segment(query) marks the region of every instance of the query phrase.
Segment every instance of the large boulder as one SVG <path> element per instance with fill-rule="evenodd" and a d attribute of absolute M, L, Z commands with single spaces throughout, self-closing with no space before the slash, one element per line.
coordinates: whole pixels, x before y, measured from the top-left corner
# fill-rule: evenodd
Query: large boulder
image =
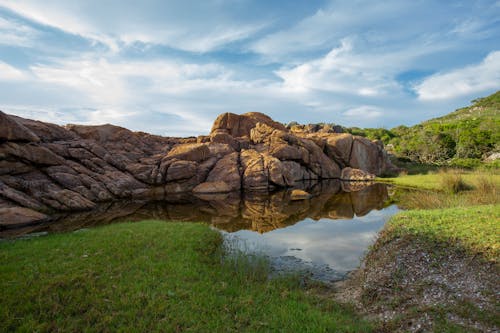
<path fill-rule="evenodd" d="M 243 171 L 243 188 L 252 191 L 266 191 L 274 189 L 278 187 L 284 187 L 291 186 L 295 183 L 293 177 L 289 169 L 278 159 L 266 153 L 261 153 L 253 149 L 241 150 L 241 163 Z"/>
<path fill-rule="evenodd" d="M 278 130 L 287 131 L 285 126 L 272 120 L 271 118 L 261 113 L 253 112 L 239 115 L 232 113 L 225 113 L 218 116 L 213 125 L 211 132 L 212 134 L 219 133 L 226 133 L 234 137 L 250 137 L 250 131 L 260 122 Z"/>
<path fill-rule="evenodd" d="M 208 158 L 210 154 L 210 150 L 206 144 L 200 144 L 196 143 L 194 144 L 182 144 L 175 147 L 167 154 L 167 158 L 175 158 L 181 160 L 186 160 L 199 162 L 204 160 Z"/>
<path fill-rule="evenodd" d="M 0 208 L 0 228 L 8 228 L 20 226 L 34 223 L 38 222 L 42 222 L 48 218 L 48 216 L 39 212 L 35 211 L 31 209 L 20 207 L 10 207 L 6 208 Z"/>
<path fill-rule="evenodd" d="M 380 175 L 383 170 L 383 157 L 382 150 L 380 146 L 366 138 L 357 136 L 355 136 L 352 145 L 351 153 L 349 162 L 349 166 L 353 168 L 360 169 L 376 175 Z"/>
<path fill-rule="evenodd" d="M 13 118 L 6 114 L 0 111 L 0 141 L 17 141 L 36 142 L 40 141 L 40 138 L 27 128 Z"/>
<path fill-rule="evenodd" d="M 225 156 L 217 162 L 213 169 L 210 172 L 206 180 L 206 181 L 210 182 L 219 181 L 223 181 L 228 184 L 229 188 L 233 191 L 240 190 L 241 188 L 241 180 L 239 158 L 239 152 L 234 152 Z"/>
<path fill-rule="evenodd" d="M 346 133 L 342 133 L 340 134 L 334 134 L 328 135 L 326 142 L 326 147 L 325 152 L 330 158 L 335 160 L 343 167 L 347 166 L 349 165 L 352 148 L 353 142 L 353 135 Z"/>

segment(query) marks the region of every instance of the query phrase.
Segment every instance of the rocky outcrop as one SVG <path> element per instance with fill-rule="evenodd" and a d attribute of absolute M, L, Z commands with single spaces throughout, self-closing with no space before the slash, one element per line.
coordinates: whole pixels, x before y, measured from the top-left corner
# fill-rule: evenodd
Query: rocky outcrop
<path fill-rule="evenodd" d="M 261 113 L 248 113 L 241 115 L 226 113 L 217 118 L 209 135 L 196 138 L 182 138 L 162 137 L 140 132 L 133 132 L 121 127 L 110 125 L 89 126 L 75 125 L 59 126 L 0 113 L 0 210 L 0 222 L 15 220 L 18 215 L 24 224 L 32 217 L 33 221 L 40 220 L 42 216 L 11 208 L 24 208 L 50 215 L 58 211 L 88 210 L 94 208 L 97 203 L 132 198 L 149 198 L 160 199 L 180 193 L 193 192 L 202 193 L 222 193 L 230 191 L 272 191 L 277 189 L 294 187 L 298 182 L 309 181 L 315 182 L 326 179 L 358 179 L 361 171 L 366 179 L 385 172 L 392 167 L 381 144 L 348 134 L 333 133 L 329 131 L 310 132 L 306 131 L 294 132 Z M 355 174 L 347 167 L 361 170 Z"/>
<path fill-rule="evenodd" d="M 0 140 L 9 141 L 18 141 L 37 142 L 41 140 L 38 137 L 26 127 L 19 123 L 13 118 L 10 117 L 1 111 L 0 112 Z"/>
<path fill-rule="evenodd" d="M 229 113 L 222 114 L 217 117 L 212 127 L 211 133 L 211 137 L 220 133 L 226 133 L 234 138 L 241 137 L 250 137 L 250 131 L 259 123 L 264 124 L 272 128 L 283 131 L 287 131 L 284 125 L 274 121 L 269 117 L 261 113 L 253 112 L 240 115 Z"/>

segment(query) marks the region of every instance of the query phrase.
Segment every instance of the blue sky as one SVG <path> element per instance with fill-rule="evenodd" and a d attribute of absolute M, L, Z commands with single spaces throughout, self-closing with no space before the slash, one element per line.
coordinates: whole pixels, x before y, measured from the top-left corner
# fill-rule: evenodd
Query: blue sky
<path fill-rule="evenodd" d="M 112 123 L 136 130 L 171 136 L 207 134 L 216 115 L 225 112 L 261 111 L 282 122 L 331 122 L 347 126 L 390 128 L 402 124 L 409 125 L 450 112 L 477 97 L 485 96 L 500 89 L 500 1 L 429 1 L 425 0 L 345 1 L 251 1 L 247 0 L 163 1 L 130 1 L 0 0 L 0 109 L 8 113 L 61 124 L 71 123 L 92 124 Z"/>

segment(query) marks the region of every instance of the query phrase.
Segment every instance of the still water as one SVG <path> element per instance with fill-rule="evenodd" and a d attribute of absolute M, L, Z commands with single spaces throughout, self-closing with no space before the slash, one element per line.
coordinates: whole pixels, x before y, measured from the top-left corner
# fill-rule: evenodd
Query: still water
<path fill-rule="evenodd" d="M 24 228 L 0 231 L 0 238 L 7 238 L 30 234 L 41 234 L 57 232 L 66 232 L 101 225 L 129 221 L 139 221 L 149 219 L 172 221 L 183 221 L 204 222 L 221 231 L 229 241 L 236 240 L 245 250 L 259 252 L 269 257 L 274 268 L 279 271 L 299 270 L 307 273 L 320 280 L 329 281 L 342 279 L 346 273 L 356 268 L 367 249 L 375 240 L 377 234 L 389 218 L 399 210 L 396 206 L 390 204 L 388 187 L 383 184 L 362 185 L 337 181 L 329 181 L 303 186 L 314 196 L 309 200 L 294 201 L 290 199 L 290 191 L 283 191 L 270 194 L 241 194 L 237 193 L 218 195 L 193 196 L 185 194 L 171 197 L 161 201 L 140 201 L 107 203 L 99 206 L 94 211 L 59 215 L 49 222 Z"/>

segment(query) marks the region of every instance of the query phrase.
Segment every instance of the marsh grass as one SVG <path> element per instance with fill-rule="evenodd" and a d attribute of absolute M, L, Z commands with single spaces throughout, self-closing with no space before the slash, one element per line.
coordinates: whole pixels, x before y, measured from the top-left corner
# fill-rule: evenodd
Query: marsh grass
<path fill-rule="evenodd" d="M 406 189 L 402 189 L 398 190 L 395 199 L 400 207 L 406 209 L 431 209 L 440 208 L 461 207 L 490 204 L 500 204 L 500 198 L 499 188 L 500 180 L 500 176 L 495 173 L 474 172 L 452 169 L 443 169 L 438 172 L 421 175 L 417 175 L 403 176 L 390 179 L 391 183 L 397 184 Z"/>
<path fill-rule="evenodd" d="M 256 249 L 252 249 L 245 241 L 236 237 L 225 237 L 223 243 L 221 261 L 224 268 L 229 270 L 236 276 L 241 279 L 246 279 L 257 282 L 264 282 L 270 278 L 271 270 L 271 265 L 269 257 L 264 254 L 263 252 Z"/>
<path fill-rule="evenodd" d="M 455 194 L 473 189 L 473 187 L 465 182 L 460 172 L 452 170 L 453 171 L 440 171 L 441 185 L 441 190 L 442 190 L 448 193 Z"/>

